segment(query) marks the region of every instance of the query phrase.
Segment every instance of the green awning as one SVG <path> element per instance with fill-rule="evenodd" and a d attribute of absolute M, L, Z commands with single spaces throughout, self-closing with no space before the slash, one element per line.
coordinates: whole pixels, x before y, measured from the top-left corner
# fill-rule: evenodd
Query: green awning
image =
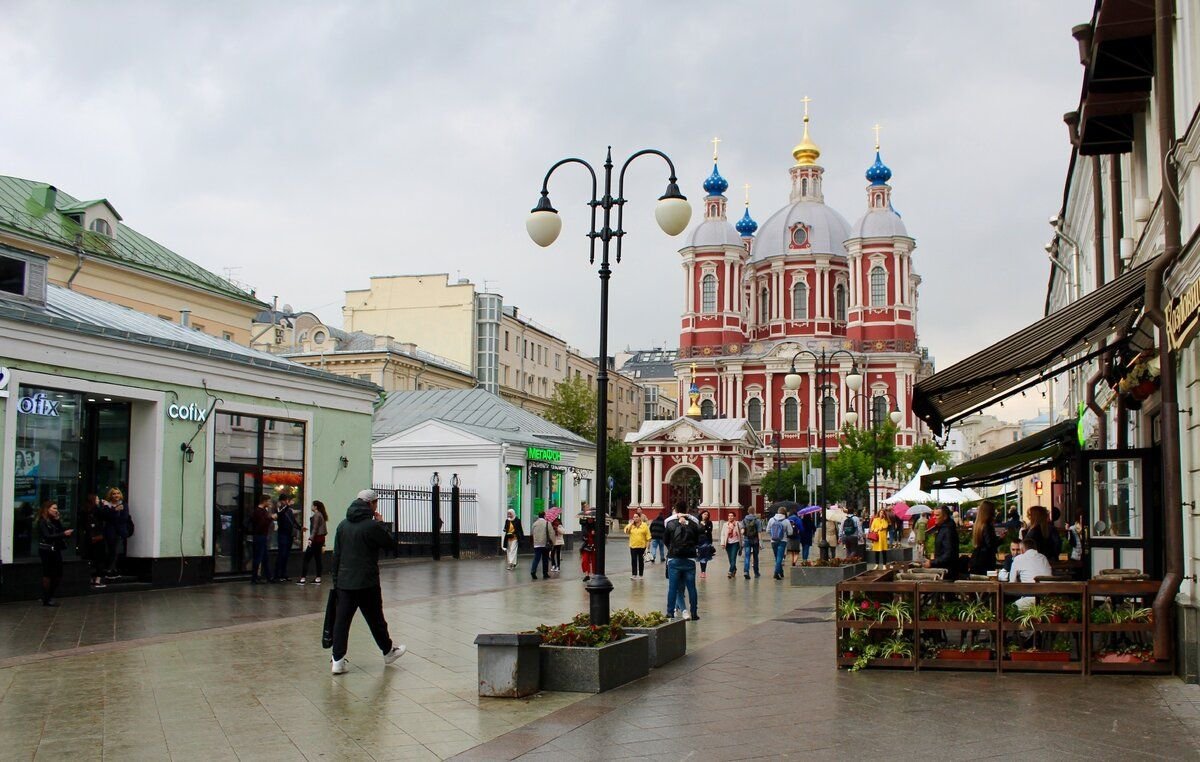
<path fill-rule="evenodd" d="M 949 469 L 924 476 L 921 481 L 921 489 L 926 491 L 943 488 L 960 488 L 998 485 L 1047 470 L 1072 453 L 1075 449 L 1076 421 L 1068 420 L 1055 425 L 1012 444 L 981 456 Z"/>

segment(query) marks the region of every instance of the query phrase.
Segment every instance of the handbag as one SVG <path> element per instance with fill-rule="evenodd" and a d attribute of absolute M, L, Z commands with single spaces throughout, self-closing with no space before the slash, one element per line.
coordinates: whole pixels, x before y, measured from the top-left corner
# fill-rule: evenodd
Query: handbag
<path fill-rule="evenodd" d="M 332 647 L 334 626 L 336 617 L 337 599 L 337 593 L 336 588 L 330 588 L 324 619 L 321 643 L 323 649 L 328 649 Z"/>
<path fill-rule="evenodd" d="M 871 530 L 867 534 L 867 538 L 869 542 L 877 542 L 879 539 L 879 532 Z"/>

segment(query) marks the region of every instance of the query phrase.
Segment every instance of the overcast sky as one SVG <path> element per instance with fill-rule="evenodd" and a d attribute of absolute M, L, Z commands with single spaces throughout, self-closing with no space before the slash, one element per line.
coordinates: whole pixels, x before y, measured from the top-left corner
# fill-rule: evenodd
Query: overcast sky
<path fill-rule="evenodd" d="M 866 207 L 863 172 L 873 159 L 873 123 L 882 123 L 883 158 L 893 170 L 894 203 L 917 242 L 914 267 L 923 278 L 919 332 L 941 369 L 1041 316 L 1047 278 L 1047 218 L 1059 207 L 1070 148 L 1061 115 L 1077 105 L 1082 72 L 1069 28 L 1090 18 L 1092 0 L 984 2 L 545 2 L 303 3 L 4 3 L 0 39 L 0 85 L 7 107 L 0 123 L 0 173 L 50 182 L 78 198 L 108 197 L 128 224 L 205 267 L 236 279 L 338 325 L 344 290 L 364 288 L 370 275 L 445 272 L 486 285 L 590 354 L 596 348 L 598 281 L 586 260 L 586 180 L 579 169 L 556 175 L 550 190 L 565 223 L 559 243 L 545 251 L 530 243 L 523 226 L 549 164 L 571 154 L 599 163 L 610 143 L 619 161 L 637 148 L 659 147 L 674 159 L 698 220 L 714 135 L 722 137 L 720 169 L 731 184 L 731 212 L 740 215 L 741 184 L 751 183 L 752 215 L 760 222 L 788 202 L 790 148 L 801 138 L 802 96 L 811 96 L 811 135 L 821 148 L 827 202 L 853 222 Z M 665 166 L 644 158 L 629 173 L 624 260 L 613 274 L 610 349 L 677 344 L 682 292 L 678 245 L 653 225 L 653 205 L 665 186 Z"/>

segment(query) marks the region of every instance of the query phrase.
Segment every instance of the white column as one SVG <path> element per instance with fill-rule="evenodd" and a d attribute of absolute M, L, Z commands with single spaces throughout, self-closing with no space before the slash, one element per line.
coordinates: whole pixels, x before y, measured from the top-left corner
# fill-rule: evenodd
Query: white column
<path fill-rule="evenodd" d="M 642 496 L 641 505 L 653 506 L 652 495 L 653 488 L 652 479 L 652 459 L 648 456 L 641 457 L 641 468 L 642 472 L 641 477 Z"/>
<path fill-rule="evenodd" d="M 630 474 L 630 491 L 632 507 L 639 507 L 642 505 L 639 487 L 639 466 L 638 461 L 635 457 L 631 465 Z M 602 475 L 597 474 L 597 478 L 603 478 Z"/>
<path fill-rule="evenodd" d="M 663 507 L 662 493 L 663 473 L 663 460 L 662 455 L 655 455 L 653 462 L 653 505 L 657 507 Z"/>
<path fill-rule="evenodd" d="M 712 504 L 718 506 L 723 504 L 725 482 L 717 478 L 716 469 L 714 469 L 712 485 L 710 489 L 710 493 L 712 497 Z M 722 456 L 715 457 L 722 462 L 726 459 Z"/>
<path fill-rule="evenodd" d="M 731 496 L 729 506 L 739 506 L 739 479 L 738 458 L 734 455 L 730 460 L 731 471 L 729 480 L 730 484 L 730 490 Z"/>
<path fill-rule="evenodd" d="M 712 455 L 704 455 L 702 461 L 702 493 L 701 504 L 706 507 L 712 504 Z"/>
<path fill-rule="evenodd" d="M 744 406 L 743 377 L 740 372 L 736 377 L 735 382 L 735 395 L 736 399 L 735 408 L 735 417 L 745 417 Z"/>
<path fill-rule="evenodd" d="M 773 414 L 772 416 L 773 404 L 773 373 L 767 372 L 765 376 L 764 403 L 764 412 L 763 431 L 772 431 Z"/>

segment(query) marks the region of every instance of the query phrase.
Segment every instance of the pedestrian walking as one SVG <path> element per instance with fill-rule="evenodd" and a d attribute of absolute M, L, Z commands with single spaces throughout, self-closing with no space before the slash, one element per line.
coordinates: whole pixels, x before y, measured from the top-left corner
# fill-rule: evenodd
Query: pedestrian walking
<path fill-rule="evenodd" d="M 520 539 L 523 535 L 523 530 L 514 510 L 508 509 L 503 532 L 506 555 L 506 567 L 510 572 L 516 567 Z"/>
<path fill-rule="evenodd" d="M 298 582 L 302 585 L 306 584 L 306 575 L 310 560 L 315 562 L 316 575 L 313 581 L 317 584 L 321 583 L 324 544 L 327 536 L 328 514 L 323 502 L 314 499 L 309 519 L 308 538 L 308 545 L 304 551 L 302 558 L 301 575 Z"/>
<path fill-rule="evenodd" d="M 122 547 L 134 533 L 134 524 L 122 491 L 117 488 L 111 488 L 106 495 L 106 500 L 100 501 L 104 519 L 106 552 L 106 577 L 110 579 L 119 577 L 118 562 Z"/>
<path fill-rule="evenodd" d="M 708 510 L 700 512 L 699 525 L 701 533 L 697 557 L 700 565 L 700 579 L 706 579 L 706 573 L 707 565 L 715 553 L 713 546 L 714 542 L 714 526 Z M 707 551 L 703 550 L 705 546 L 709 547 Z"/>
<path fill-rule="evenodd" d="M 288 565 L 296 531 L 299 526 L 292 504 L 294 497 L 290 491 L 283 491 L 279 498 L 279 504 L 274 517 L 277 529 L 276 536 L 277 553 L 274 578 L 274 582 L 285 582 L 290 580 Z"/>
<path fill-rule="evenodd" d="M 845 547 L 847 558 L 859 557 L 863 534 L 861 521 L 858 516 L 852 513 L 848 513 L 843 521 L 839 533 L 841 540 Z"/>
<path fill-rule="evenodd" d="M 355 613 L 360 610 L 382 655 L 385 666 L 394 662 L 406 652 L 406 646 L 393 644 L 383 612 L 378 562 L 379 550 L 397 551 L 397 543 L 380 519 L 376 509 L 377 495 L 372 489 L 360 491 L 347 510 L 345 519 L 338 525 L 335 535 L 332 572 L 331 576 L 336 595 L 336 610 L 333 633 L 331 672 L 336 675 L 348 672 L 347 655 L 349 630 Z"/>
<path fill-rule="evenodd" d="M 625 526 L 623 530 L 629 537 L 629 546 L 631 558 L 632 580 L 639 580 L 644 578 L 645 555 L 646 549 L 650 541 L 649 527 L 643 522 L 641 516 L 635 513 L 631 522 Z"/>
<path fill-rule="evenodd" d="M 684 609 L 683 618 L 698 622 L 698 594 L 695 581 L 696 569 L 695 561 L 700 533 L 699 526 L 686 518 L 686 504 L 681 501 L 675 504 L 673 521 L 665 524 L 665 535 L 668 558 L 667 564 L 668 574 L 667 617 L 674 617 L 682 587 L 686 589 L 690 611 Z"/>
<path fill-rule="evenodd" d="M 561 573 L 561 557 L 566 541 L 566 533 L 560 516 L 556 516 L 551 523 L 553 538 L 553 545 L 550 560 L 552 573 Z"/>
<path fill-rule="evenodd" d="M 581 526 L 581 545 L 580 549 L 581 569 L 583 576 L 583 581 L 588 581 L 595 570 L 596 541 L 595 536 L 595 517 L 588 514 L 581 514 L 580 522 Z"/>
<path fill-rule="evenodd" d="M 922 512 L 918 517 L 913 526 L 914 546 L 914 561 L 923 562 L 926 552 L 926 541 L 928 522 L 928 516 Z"/>
<path fill-rule="evenodd" d="M 783 567 L 787 545 L 788 528 L 791 524 L 787 517 L 785 508 L 780 506 L 774 515 L 769 519 L 767 527 L 771 543 L 775 563 L 773 575 L 773 579 L 780 580 L 784 579 Z"/>
<path fill-rule="evenodd" d="M 800 546 L 801 554 L 801 560 L 806 563 L 809 559 L 812 545 L 815 534 L 816 527 L 814 519 L 812 515 L 798 516 L 792 517 L 796 528 L 795 537 Z"/>
<path fill-rule="evenodd" d="M 762 525 L 752 506 L 742 521 L 743 538 L 742 543 L 745 554 L 744 561 L 744 577 L 750 580 L 750 571 L 753 564 L 754 578 L 761 577 L 759 570 L 760 536 Z"/>
<path fill-rule="evenodd" d="M 661 512 L 651 521 L 649 526 L 651 539 L 650 545 L 649 560 L 650 563 L 655 563 L 661 553 L 664 561 L 666 560 L 665 547 L 663 542 L 665 531 L 665 519 Z"/>
<path fill-rule="evenodd" d="M 737 558 L 742 546 L 743 534 L 741 524 L 738 520 L 735 513 L 729 511 L 721 536 L 721 543 L 727 554 L 729 565 L 727 579 L 733 579 L 736 573 Z"/>
<path fill-rule="evenodd" d="M 38 535 L 38 551 L 42 569 L 42 605 L 49 607 L 58 607 L 58 603 L 54 597 L 63 574 L 63 551 L 66 546 L 66 538 L 73 536 L 73 530 L 64 528 L 56 501 L 46 499 L 39 510 L 36 523 Z"/>
<path fill-rule="evenodd" d="M 886 562 L 886 554 L 889 548 L 889 539 L 888 534 L 890 523 L 884 510 L 877 510 L 870 523 L 867 538 L 875 558 L 875 563 L 883 566 Z"/>
<path fill-rule="evenodd" d="M 531 576 L 534 580 L 538 579 L 537 571 L 540 564 L 542 570 L 542 578 L 549 578 L 549 558 L 553 543 L 552 529 L 550 524 L 545 518 L 544 512 L 538 512 L 534 523 L 531 529 L 531 537 L 534 551 L 534 555 L 531 567 Z"/>
<path fill-rule="evenodd" d="M 263 582 L 272 582 L 268 559 L 268 537 L 273 524 L 269 509 L 271 499 L 269 495 L 262 493 L 248 520 L 248 526 L 252 539 L 252 553 L 251 584 L 257 584 L 260 579 L 260 569 Z"/>

